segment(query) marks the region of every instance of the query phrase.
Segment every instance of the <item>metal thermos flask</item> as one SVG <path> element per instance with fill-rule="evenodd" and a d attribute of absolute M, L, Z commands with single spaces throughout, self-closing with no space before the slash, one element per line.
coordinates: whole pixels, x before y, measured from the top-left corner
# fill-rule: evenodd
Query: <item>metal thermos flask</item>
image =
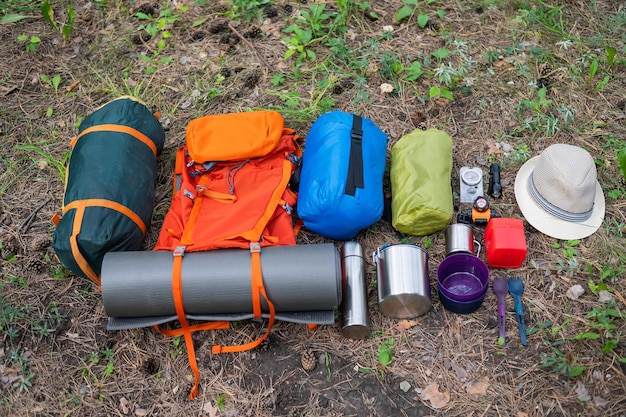
<path fill-rule="evenodd" d="M 358 242 L 348 241 L 343 244 L 341 251 L 342 281 L 342 292 L 343 296 L 342 305 L 342 334 L 346 337 L 352 339 L 362 339 L 367 337 L 370 333 L 370 324 L 368 312 L 368 307 L 365 277 L 365 261 L 362 247 Z"/>

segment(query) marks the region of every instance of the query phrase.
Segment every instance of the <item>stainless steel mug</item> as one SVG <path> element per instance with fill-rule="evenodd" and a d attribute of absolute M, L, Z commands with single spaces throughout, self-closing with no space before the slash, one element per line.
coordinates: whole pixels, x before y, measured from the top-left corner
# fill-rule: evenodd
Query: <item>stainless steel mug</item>
<path fill-rule="evenodd" d="M 349 241 L 344 243 L 341 249 L 342 283 L 343 294 L 342 307 L 342 334 L 346 337 L 352 339 L 365 339 L 370 333 L 370 323 L 368 313 L 367 295 L 365 277 L 365 264 L 363 250 L 361 246 L 358 242 Z"/>
<path fill-rule="evenodd" d="M 446 256 L 456 253 L 463 252 L 474 254 L 475 244 L 478 246 L 478 252 L 475 256 L 479 256 L 480 252 L 480 244 L 474 239 L 473 230 L 470 225 L 459 223 L 447 225 L 445 232 Z"/>
<path fill-rule="evenodd" d="M 399 244 L 380 247 L 373 254 L 373 259 L 377 266 L 378 292 L 379 307 L 382 314 L 403 319 L 417 317 L 429 311 L 432 307 L 430 296 L 430 283 L 428 269 L 428 256 L 426 251 L 418 246 L 410 244 Z"/>

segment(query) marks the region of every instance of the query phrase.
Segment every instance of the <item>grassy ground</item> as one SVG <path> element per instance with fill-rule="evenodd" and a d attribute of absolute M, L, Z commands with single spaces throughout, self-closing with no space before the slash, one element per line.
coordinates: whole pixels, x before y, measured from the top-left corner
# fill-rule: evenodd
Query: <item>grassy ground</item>
<path fill-rule="evenodd" d="M 626 186 L 617 155 L 626 145 L 626 9 L 621 1 L 486 0 L 473 2 L 442 0 L 315 1 L 261 0 L 132 2 L 128 1 L 44 2 L 0 0 L 0 243 L 2 247 L 0 286 L 0 416 L 190 415 L 197 416 L 332 416 L 355 415 L 388 416 L 626 416 L 625 268 Z M 405 134 L 421 126 L 443 129 L 454 138 L 454 191 L 460 166 L 501 165 L 504 193 L 492 206 L 501 216 L 522 218 L 513 193 L 514 176 L 522 163 L 555 142 L 583 146 L 594 156 L 607 204 L 605 222 L 594 235 L 579 241 L 558 241 L 527 227 L 528 256 L 519 270 L 491 270 L 493 276 L 522 276 L 526 285 L 524 301 L 530 345 L 521 347 L 509 300 L 506 345 L 498 344 L 495 297 L 490 291 L 479 311 L 466 316 L 445 311 L 433 290 L 433 310 L 415 322 L 403 322 L 380 315 L 377 305 L 374 264 L 366 264 L 372 333 L 365 341 L 343 339 L 339 323 L 308 332 L 301 325 L 278 323 L 266 345 L 247 353 L 212 356 L 209 347 L 215 343 L 239 343 L 263 332 L 258 323 L 241 323 L 233 330 L 198 334 L 195 339 L 202 378 L 199 398 L 190 402 L 187 395 L 192 379 L 183 342 L 148 329 L 106 332 L 107 319 L 97 290 L 56 263 L 50 244 L 53 227 L 48 219 L 61 207 L 65 166 L 79 122 L 100 105 L 123 94 L 133 94 L 159 110 L 167 133 L 166 147 L 159 160 L 159 182 L 152 226 L 144 247 L 151 249 L 169 204 L 175 148 L 184 142 L 186 123 L 200 115 L 272 108 L 284 114 L 287 124 L 305 136 L 313 121 L 327 110 L 340 109 L 369 117 L 390 136 L 390 147 Z M 383 220 L 357 236 L 368 254 L 384 243 L 414 242 L 429 250 L 431 279 L 446 250 L 442 231 L 426 237 L 400 236 Z M 303 370 L 300 355 L 309 349 L 319 361 L 313 372 Z M 574 301 L 565 294 L 574 284 L 584 287 L 585 293 Z M 299 238 L 301 244 L 325 241 L 305 230 Z"/>

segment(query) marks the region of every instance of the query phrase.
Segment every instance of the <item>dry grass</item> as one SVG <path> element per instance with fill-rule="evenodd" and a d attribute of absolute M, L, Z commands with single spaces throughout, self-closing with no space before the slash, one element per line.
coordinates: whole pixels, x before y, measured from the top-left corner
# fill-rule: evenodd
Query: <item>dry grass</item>
<path fill-rule="evenodd" d="M 141 23 L 130 13 L 138 5 L 127 2 L 94 2 L 75 5 L 76 19 L 69 43 L 40 17 L 36 6 L 28 19 L 0 26 L 0 238 L 3 245 L 0 290 L 0 415 L 13 416 L 305 416 L 574 416 L 626 416 L 624 272 L 626 268 L 624 183 L 617 162 L 615 149 L 626 144 L 625 10 L 621 2 L 541 2 L 485 1 L 477 4 L 448 0 L 418 6 L 437 24 L 420 30 L 416 19 L 399 25 L 393 17 L 403 4 L 400 0 L 369 1 L 381 18 L 371 22 L 354 6 L 344 36 L 348 53 L 325 60 L 333 51 L 320 44 L 314 46 L 318 61 L 306 61 L 295 76 L 294 59 L 284 61 L 284 28 L 295 21 L 296 13 L 320 2 L 275 0 L 277 16 L 249 22 L 230 19 L 231 27 L 213 33 L 217 23 L 227 22 L 228 2 L 194 5 L 192 1 L 164 2 L 160 9 L 176 11 L 181 18 L 168 28 L 172 35 L 161 52 L 156 39 L 133 40 Z M 144 247 L 151 249 L 169 204 L 175 149 L 184 142 L 186 124 L 196 116 L 276 106 L 303 136 L 319 113 L 334 107 L 369 117 L 390 136 L 390 146 L 421 123 L 447 131 L 454 139 L 454 176 L 462 166 L 502 163 L 503 198 L 491 203 L 500 215 L 522 218 L 513 193 L 514 176 L 523 161 L 515 158 L 524 144 L 533 156 L 552 143 L 571 143 L 587 148 L 596 159 L 607 202 L 605 223 L 597 233 L 575 245 L 577 265 L 569 272 L 561 243 L 527 227 L 528 254 L 524 266 L 515 270 L 492 270 L 493 275 L 522 276 L 526 284 L 524 303 L 530 345 L 521 347 L 512 313 L 507 315 L 507 344 L 497 344 L 496 299 L 490 291 L 479 311 L 468 316 L 447 312 L 440 304 L 433 284 L 433 310 L 408 329 L 378 312 L 374 263 L 366 264 L 372 336 L 355 342 L 342 337 L 339 322 L 310 331 L 300 325 L 278 322 L 267 345 L 251 352 L 213 356 L 209 348 L 216 343 L 239 343 L 261 334 L 262 326 L 255 322 L 238 323 L 235 329 L 194 335 L 202 381 L 198 399 L 188 401 L 192 378 L 184 348 L 149 328 L 108 333 L 100 296 L 87 282 L 60 269 L 50 248 L 34 247 L 33 242 L 53 235 L 49 219 L 62 205 L 63 181 L 59 171 L 81 119 L 112 98 L 131 93 L 158 107 L 167 131 L 166 147 L 159 160 L 159 180 L 153 222 Z M 472 56 L 467 76 L 474 84 L 462 91 L 462 82 L 450 87 L 456 100 L 425 100 L 432 85 L 445 86 L 428 71 L 411 83 L 389 72 L 389 56 L 406 66 L 430 55 L 441 47 L 456 53 L 443 61 L 459 68 Z M 589 289 L 588 282 L 600 284 L 602 272 L 611 272 L 604 280 L 615 293 L 615 309 L 622 314 L 608 336 L 587 313 L 605 307 Z M 571 108 L 574 118 L 550 133 L 537 114 L 520 103 L 538 99 L 535 85 L 543 76 L 551 103 L 542 115 L 560 117 L 559 108 Z M 383 220 L 357 236 L 368 255 L 384 243 L 398 243 L 402 238 Z M 440 232 L 427 237 L 404 237 L 428 248 L 431 280 L 445 253 L 444 235 Z M 550 354 L 566 364 L 586 367 L 580 376 L 568 377 L 542 365 Z M 434 384 L 451 398 L 440 410 L 419 395 Z M 394 341 L 392 362 L 383 370 L 379 365 L 378 348 L 389 339 Z M 321 360 L 310 373 L 300 367 L 300 354 L 310 348 Z M 559 34 L 558 20 L 545 27 L 540 14 L 559 9 L 565 26 Z M 41 42 L 35 52 L 27 52 L 19 35 L 40 36 Z M 587 291 L 575 302 L 564 295 L 576 283 Z M 299 236 L 299 244 L 319 243 L 325 240 L 305 231 Z M 589 83 L 589 66 L 594 58 L 600 61 L 599 73 Z M 615 47 L 617 61 L 609 67 L 604 47 Z M 52 4 L 59 22 L 66 20 L 64 4 Z M 297 92 L 297 104 L 291 107 L 279 96 Z M 600 339 L 574 340 L 577 334 L 596 331 Z M 61 76 L 57 91 L 41 77 Z M 383 81 L 395 85 L 393 94 L 380 93 Z M 494 143 L 508 143 L 513 149 L 507 156 Z M 393 36 L 381 36 L 384 25 L 393 25 Z M 593 90 L 606 74 L 610 79 L 603 89 Z M 255 37 L 244 36 L 255 25 L 262 31 Z M 607 353 L 602 352 L 603 342 L 617 341 Z M 271 83 L 282 72 L 285 84 Z M 177 11 L 175 4 L 191 6 L 188 11 Z M 524 130 L 524 118 L 537 125 Z M 399 386 L 403 381 L 411 386 L 405 393 Z M 444 18 L 436 18 L 436 10 L 446 11 Z M 567 48 L 556 43 L 572 38 Z M 555 357 L 551 343 L 563 353 Z M 514 311 L 509 298 L 506 311 Z"/>

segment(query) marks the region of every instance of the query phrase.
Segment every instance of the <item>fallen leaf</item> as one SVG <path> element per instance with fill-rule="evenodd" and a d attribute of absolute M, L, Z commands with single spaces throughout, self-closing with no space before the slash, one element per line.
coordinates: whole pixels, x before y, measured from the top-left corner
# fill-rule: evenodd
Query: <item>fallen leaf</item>
<path fill-rule="evenodd" d="M 81 80 L 79 79 L 73 82 L 68 86 L 66 87 L 66 91 L 69 92 L 73 91 L 78 85 L 79 84 Z"/>
<path fill-rule="evenodd" d="M 450 395 L 448 391 L 440 392 L 437 382 L 432 382 L 421 392 L 420 397 L 423 401 L 429 401 L 432 408 L 437 409 L 445 407 L 449 403 L 450 399 Z"/>
<path fill-rule="evenodd" d="M 608 403 L 608 401 L 603 398 L 598 396 L 594 396 L 593 399 L 594 403 L 597 407 L 602 408 L 606 407 Z"/>
<path fill-rule="evenodd" d="M 386 83 L 384 83 L 380 85 L 380 89 L 381 93 L 389 93 L 393 92 L 394 88 L 393 85 Z"/>
<path fill-rule="evenodd" d="M 476 381 L 471 381 L 465 384 L 465 388 L 467 393 L 471 395 L 485 395 L 487 390 L 489 387 L 489 377 L 485 377 L 481 379 Z"/>
<path fill-rule="evenodd" d="M 8 87 L 0 86 L 0 93 L 3 95 L 7 95 L 16 90 L 16 87 Z"/>
<path fill-rule="evenodd" d="M 579 382 L 577 384 L 575 389 L 577 394 L 577 399 L 581 401 L 586 402 L 591 400 L 591 397 L 585 385 L 584 384 Z"/>
<path fill-rule="evenodd" d="M 138 408 L 134 412 L 136 416 L 140 417 L 144 417 L 148 415 L 148 411 L 146 409 Z"/>
<path fill-rule="evenodd" d="M 121 397 L 119 402 L 120 404 L 120 409 L 123 414 L 126 415 L 129 413 L 129 404 L 128 400 L 124 397 Z"/>
<path fill-rule="evenodd" d="M 408 320 L 404 319 L 404 320 L 399 321 L 397 326 L 400 331 L 405 331 L 419 324 L 419 320 L 415 319 L 416 320 Z"/>
<path fill-rule="evenodd" d="M 203 412 L 208 413 L 208 417 L 216 417 L 219 410 L 219 408 L 215 406 L 212 405 L 214 404 L 210 401 L 206 403 L 205 403 L 203 407 Z"/>
<path fill-rule="evenodd" d="M 456 375 L 459 380 L 465 380 L 467 377 L 467 373 L 465 369 L 453 362 L 450 362 L 450 368 L 454 371 Z"/>
<path fill-rule="evenodd" d="M 487 140 L 487 154 L 491 154 L 500 155 L 502 154 L 502 150 L 500 144 L 497 142 L 489 140 L 488 142 Z"/>

